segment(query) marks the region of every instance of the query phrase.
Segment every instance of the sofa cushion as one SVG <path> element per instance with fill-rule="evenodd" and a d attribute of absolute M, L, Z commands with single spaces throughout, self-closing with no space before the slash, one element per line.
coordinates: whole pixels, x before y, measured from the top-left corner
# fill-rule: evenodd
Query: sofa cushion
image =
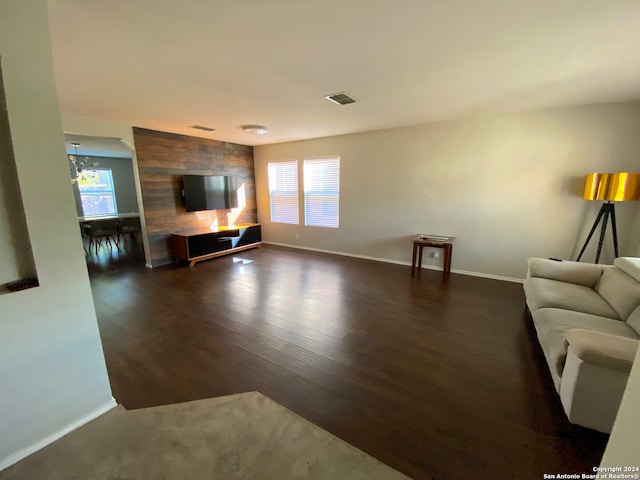
<path fill-rule="evenodd" d="M 535 277 L 544 278 L 590 287 L 594 287 L 596 283 L 599 279 L 604 269 L 612 267 L 610 266 L 575 262 L 571 261 L 558 261 L 542 258 L 537 258 L 533 257 L 528 259 L 528 277 Z"/>
<path fill-rule="evenodd" d="M 618 268 L 605 269 L 596 285 L 595 289 L 615 310 L 621 319 L 626 320 L 634 309 L 640 304 L 640 282 Z"/>
<path fill-rule="evenodd" d="M 640 335 L 640 306 L 638 306 L 630 315 L 627 320 L 627 324 L 639 335 Z"/>
<path fill-rule="evenodd" d="M 531 313 L 533 318 L 539 340 L 557 388 L 559 388 L 559 380 L 563 370 L 567 351 L 567 346 L 565 340 L 565 332 L 571 329 L 577 328 L 602 332 L 636 339 L 640 336 L 628 325 L 622 321 L 589 314 L 553 308 L 543 308 Z"/>
<path fill-rule="evenodd" d="M 527 304 L 532 312 L 541 308 L 557 308 L 598 315 L 619 320 L 618 314 L 596 291 L 589 287 L 542 278 L 527 277 L 524 282 L 524 288 L 526 295 Z"/>
<path fill-rule="evenodd" d="M 640 283 L 640 258 L 630 257 L 619 257 L 614 260 L 614 265 L 632 277 Z"/>

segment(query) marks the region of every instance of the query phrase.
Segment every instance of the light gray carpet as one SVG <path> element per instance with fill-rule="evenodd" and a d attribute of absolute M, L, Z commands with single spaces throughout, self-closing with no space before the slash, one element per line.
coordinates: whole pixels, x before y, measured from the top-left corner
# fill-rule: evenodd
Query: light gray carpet
<path fill-rule="evenodd" d="M 234 395 L 130 411 L 118 407 L 0 473 L 1 480 L 33 479 L 44 480 L 144 479 L 183 480 L 213 479 L 218 480 L 284 480 L 303 479 L 368 480 L 377 479 L 392 480 L 408 478 L 345 442 L 332 435 L 257 392 Z"/>

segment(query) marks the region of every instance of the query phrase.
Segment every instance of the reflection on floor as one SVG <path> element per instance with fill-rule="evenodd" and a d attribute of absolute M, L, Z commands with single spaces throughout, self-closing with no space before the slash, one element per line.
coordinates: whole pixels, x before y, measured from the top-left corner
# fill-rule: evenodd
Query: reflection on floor
<path fill-rule="evenodd" d="M 89 242 L 87 238 L 83 238 L 87 264 L 90 275 L 100 272 L 119 270 L 136 266 L 144 266 L 145 261 L 142 243 L 140 239 L 135 240 L 121 239 L 118 245 L 110 246 L 105 242 L 98 248 L 97 255 L 94 245 L 89 251 Z"/>

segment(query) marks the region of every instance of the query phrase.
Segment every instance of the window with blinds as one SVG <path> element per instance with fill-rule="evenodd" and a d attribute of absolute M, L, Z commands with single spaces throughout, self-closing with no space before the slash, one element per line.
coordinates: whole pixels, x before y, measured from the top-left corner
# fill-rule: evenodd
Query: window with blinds
<path fill-rule="evenodd" d="M 286 161 L 272 162 L 268 163 L 268 174 L 270 201 L 271 222 L 291 224 L 299 224 L 298 178 L 298 163 L 296 159 L 291 161 Z"/>
<path fill-rule="evenodd" d="M 330 158 L 308 159 L 304 160 L 304 189 L 305 225 L 335 228 L 339 228 L 339 201 L 340 175 L 340 158 L 335 156 Z"/>
<path fill-rule="evenodd" d="M 83 212 L 84 217 L 94 216 L 113 215 L 117 213 L 114 184 L 112 170 L 108 168 L 85 168 L 82 174 L 78 176 L 78 184 Z"/>

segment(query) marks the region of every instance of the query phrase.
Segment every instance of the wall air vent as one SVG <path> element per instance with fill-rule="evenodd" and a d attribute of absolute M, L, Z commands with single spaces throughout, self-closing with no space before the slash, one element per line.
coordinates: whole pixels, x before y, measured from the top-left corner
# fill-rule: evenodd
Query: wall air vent
<path fill-rule="evenodd" d="M 210 132 L 215 130 L 215 128 L 212 128 L 200 125 L 193 125 L 189 127 L 204 131 Z"/>
<path fill-rule="evenodd" d="M 340 92 L 332 94 L 323 97 L 330 101 L 340 105 L 345 105 L 357 102 L 354 98 L 345 92 Z"/>

